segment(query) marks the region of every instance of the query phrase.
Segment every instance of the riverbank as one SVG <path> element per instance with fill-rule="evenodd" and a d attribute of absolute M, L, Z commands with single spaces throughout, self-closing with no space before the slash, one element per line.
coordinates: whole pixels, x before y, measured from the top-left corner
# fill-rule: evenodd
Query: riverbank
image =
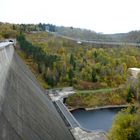
<path fill-rule="evenodd" d="M 127 100 L 126 102 L 127 94 L 127 93 L 125 89 L 123 88 L 118 88 L 116 89 L 103 89 L 92 91 L 94 90 L 88 91 L 87 90 L 85 91 L 77 92 L 77 90 L 75 94 L 69 96 L 66 100 L 66 102 L 65 102 L 68 107 L 71 110 L 79 108 L 85 108 L 83 109 L 89 110 L 101 108 L 105 106 L 108 108 L 108 107 L 112 106 L 116 107 L 115 106 L 127 105 Z"/>
<path fill-rule="evenodd" d="M 121 108 L 131 106 L 129 104 L 125 104 L 123 105 L 111 105 L 103 106 L 99 106 L 87 108 L 78 108 L 74 107 L 76 108 L 68 107 L 67 105 L 67 107 L 69 111 L 73 111 L 78 109 L 82 109 L 86 111 L 95 110 L 101 109 L 105 109 L 109 108 L 107 109 L 114 108 Z"/>
<path fill-rule="evenodd" d="M 117 108 L 121 108 L 131 106 L 128 104 L 124 104 L 126 105 L 110 105 L 98 107 L 84 108 L 86 111 L 92 110 L 105 109 Z"/>

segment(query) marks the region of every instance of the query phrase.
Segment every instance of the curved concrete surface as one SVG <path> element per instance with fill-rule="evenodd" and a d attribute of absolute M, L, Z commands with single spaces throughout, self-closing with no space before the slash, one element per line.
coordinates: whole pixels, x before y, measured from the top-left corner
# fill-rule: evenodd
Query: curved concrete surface
<path fill-rule="evenodd" d="M 27 67 L 16 54 L 13 47 L 12 43 L 4 46 L 0 45 L 0 82 L 0 140 L 73 140 L 73 137 L 61 118 L 57 112 L 53 104 L 47 97 L 43 92 L 45 92 L 39 86 L 34 76 Z"/>

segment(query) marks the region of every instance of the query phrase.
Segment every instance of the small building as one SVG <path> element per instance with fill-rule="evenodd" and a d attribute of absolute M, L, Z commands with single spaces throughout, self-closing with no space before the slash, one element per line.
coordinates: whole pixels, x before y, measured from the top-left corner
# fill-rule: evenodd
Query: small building
<path fill-rule="evenodd" d="M 138 78 L 138 74 L 140 73 L 140 68 L 129 68 L 128 70 L 131 76 L 131 77 L 136 78 Z"/>
<path fill-rule="evenodd" d="M 49 26 L 46 25 L 45 27 L 46 31 L 48 31 L 49 33 L 50 28 L 49 30 Z"/>
<path fill-rule="evenodd" d="M 140 87 L 138 86 L 140 81 L 139 80 L 140 68 L 129 68 L 128 71 L 127 84 L 134 88 L 136 91 L 135 97 L 137 100 L 140 96 L 140 93 L 139 95 L 140 91 Z"/>

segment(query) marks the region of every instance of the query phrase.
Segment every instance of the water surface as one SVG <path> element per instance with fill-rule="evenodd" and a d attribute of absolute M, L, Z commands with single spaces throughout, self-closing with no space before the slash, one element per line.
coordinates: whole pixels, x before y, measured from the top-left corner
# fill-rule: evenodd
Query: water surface
<path fill-rule="evenodd" d="M 113 109 L 100 109 L 96 110 L 86 111 L 83 109 L 78 109 L 71 112 L 76 119 L 82 127 L 86 128 L 87 129 L 94 130 L 101 129 L 105 131 L 107 131 L 111 128 L 113 119 L 115 115 L 116 114 L 122 109 L 118 108 L 120 109 L 116 109 L 112 108 Z"/>

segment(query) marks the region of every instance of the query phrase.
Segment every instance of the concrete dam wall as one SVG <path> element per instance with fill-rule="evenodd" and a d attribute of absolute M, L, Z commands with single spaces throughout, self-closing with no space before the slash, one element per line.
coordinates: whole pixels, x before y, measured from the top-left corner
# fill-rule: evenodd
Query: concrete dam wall
<path fill-rule="evenodd" d="M 13 43 L 0 43 L 0 140 L 73 140 L 73 137 L 61 118 L 57 112 L 53 104 L 43 92 L 44 92 L 38 84 L 34 76 L 23 62 L 17 55 L 14 51 Z"/>

